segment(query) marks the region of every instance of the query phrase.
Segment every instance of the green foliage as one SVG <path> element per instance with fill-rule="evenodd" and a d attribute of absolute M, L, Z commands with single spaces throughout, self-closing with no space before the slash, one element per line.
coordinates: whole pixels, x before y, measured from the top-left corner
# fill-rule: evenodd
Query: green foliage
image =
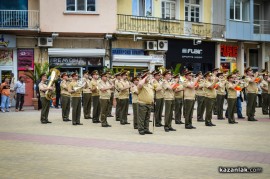
<path fill-rule="evenodd" d="M 179 62 L 174 69 L 172 67 L 172 71 L 173 75 L 176 75 L 180 73 L 181 64 Z"/>
<path fill-rule="evenodd" d="M 34 71 L 30 70 L 26 70 L 25 72 L 25 76 L 26 76 L 33 80 L 34 84 L 35 83 L 40 79 L 40 75 L 43 73 L 46 73 L 48 77 L 50 75 L 49 68 L 49 63 L 47 62 L 42 63 L 36 62 L 34 64 Z"/>

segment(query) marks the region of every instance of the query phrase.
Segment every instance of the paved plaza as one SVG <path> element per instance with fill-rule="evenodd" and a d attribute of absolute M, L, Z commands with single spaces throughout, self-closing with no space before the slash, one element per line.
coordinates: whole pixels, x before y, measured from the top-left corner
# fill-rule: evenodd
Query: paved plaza
<path fill-rule="evenodd" d="M 121 125 L 112 118 L 107 118 L 112 128 L 103 128 L 98 124 L 93 124 L 90 120 L 80 119 L 84 126 L 74 126 L 69 122 L 63 122 L 61 118 L 61 109 L 50 108 L 49 120 L 54 123 L 43 125 L 39 123 L 40 111 L 35 111 L 31 107 L 27 107 L 24 112 L 14 112 L 14 108 L 11 108 L 12 112 L 6 113 L 0 113 L 0 178 L 123 178 L 216 178 L 270 178 L 270 120 L 267 115 L 261 115 L 261 108 L 256 109 L 258 122 L 249 122 L 245 119 L 237 120 L 239 124 L 228 124 L 228 120 L 218 120 L 213 115 L 213 122 L 218 126 L 214 127 L 207 127 L 202 123 L 196 122 L 195 113 L 193 122 L 197 130 L 186 130 L 183 125 L 172 125 L 178 131 L 165 133 L 163 128 L 154 128 L 154 135 L 139 135 L 137 130 L 134 130 L 132 125 Z M 218 172 L 218 166 L 237 167 L 263 167 L 263 173 L 238 174 L 222 174 Z M 132 124 L 132 111 L 130 107 L 129 120 Z M 151 122 L 151 131 L 153 131 Z"/>

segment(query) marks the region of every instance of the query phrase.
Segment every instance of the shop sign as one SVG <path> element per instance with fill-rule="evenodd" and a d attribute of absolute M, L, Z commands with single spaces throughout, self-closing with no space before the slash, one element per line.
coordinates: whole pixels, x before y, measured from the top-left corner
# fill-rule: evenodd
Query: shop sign
<path fill-rule="evenodd" d="M 16 46 L 16 36 L 14 35 L 10 35 L 0 34 L 0 48 L 15 48 Z"/>
<path fill-rule="evenodd" d="M 197 48 L 182 48 L 182 57 L 183 59 L 188 58 L 198 59 L 202 59 L 203 58 L 202 54 L 203 56 L 203 49 Z"/>
<path fill-rule="evenodd" d="M 144 50 L 142 49 L 133 49 L 119 48 L 115 48 L 113 49 L 112 50 L 112 54 L 115 55 L 144 55 Z"/>
<path fill-rule="evenodd" d="M 13 51 L 12 49 L 2 50 L 0 48 L 0 66 L 12 66 L 13 64 Z"/>
<path fill-rule="evenodd" d="M 225 45 L 221 45 L 221 56 L 226 57 L 232 57 L 237 58 L 238 54 L 238 46 Z"/>
<path fill-rule="evenodd" d="M 72 66 L 89 66 L 96 67 L 103 66 L 103 58 L 101 57 L 50 57 L 49 60 L 50 66 L 59 66 L 63 67 Z"/>
<path fill-rule="evenodd" d="M 18 54 L 18 70 L 34 70 L 34 49 L 18 49 L 17 56 Z"/>

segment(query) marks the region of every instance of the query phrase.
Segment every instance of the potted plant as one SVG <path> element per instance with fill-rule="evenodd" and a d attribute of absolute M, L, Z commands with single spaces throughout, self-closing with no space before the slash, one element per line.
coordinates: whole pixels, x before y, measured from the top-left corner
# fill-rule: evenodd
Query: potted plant
<path fill-rule="evenodd" d="M 42 63 L 38 62 L 35 62 L 34 65 L 34 71 L 30 70 L 27 70 L 24 72 L 25 76 L 26 76 L 32 80 L 33 80 L 34 86 L 35 86 L 37 82 L 40 78 L 40 75 L 43 73 L 47 73 L 45 74 L 49 75 L 49 63 L 47 62 Z M 34 95 L 32 99 L 32 100 L 34 107 L 35 110 L 38 110 L 38 99 L 36 93 L 37 95 L 36 90 L 37 89 L 33 87 L 35 91 L 34 90 Z"/>

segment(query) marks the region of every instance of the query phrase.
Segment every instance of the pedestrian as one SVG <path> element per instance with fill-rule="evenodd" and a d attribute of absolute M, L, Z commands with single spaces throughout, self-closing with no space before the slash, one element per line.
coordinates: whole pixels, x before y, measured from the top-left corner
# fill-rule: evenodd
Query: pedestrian
<path fill-rule="evenodd" d="M 132 96 L 132 100 L 133 116 L 133 125 L 134 129 L 138 129 L 138 86 L 139 78 L 137 77 L 135 77 L 132 79 L 133 85 L 131 89 Z"/>
<path fill-rule="evenodd" d="M 71 76 L 72 76 L 72 83 L 71 81 L 68 87 L 68 91 L 71 95 L 72 100 L 72 124 L 75 125 L 82 125 L 84 124 L 80 123 L 81 111 L 81 100 L 82 88 L 78 82 L 78 75 L 75 71 Z"/>
<path fill-rule="evenodd" d="M 173 89 L 170 83 L 169 82 L 171 79 L 171 72 L 169 70 L 165 70 L 163 74 L 164 80 L 162 86 L 164 91 L 165 115 L 165 123 L 164 128 L 165 132 L 174 131 L 176 131 L 176 129 L 172 128 L 171 122 L 172 123 L 173 112 L 174 94 Z"/>
<path fill-rule="evenodd" d="M 100 104 L 101 112 L 100 116 L 101 126 L 104 127 L 111 127 L 111 125 L 109 125 L 107 120 L 108 114 L 110 107 L 111 90 L 112 90 L 114 86 L 112 86 L 109 82 L 107 77 L 107 73 L 105 72 L 100 75 L 101 76 L 101 80 L 98 84 L 99 91 L 100 95 Z"/>
<path fill-rule="evenodd" d="M 161 75 L 160 71 L 156 71 L 158 72 L 153 73 L 154 78 L 152 82 L 152 86 L 153 86 L 155 93 L 154 91 L 155 108 L 154 114 L 155 116 L 155 127 L 160 127 L 165 126 L 162 123 L 162 116 L 164 105 L 164 91 L 162 87 L 162 82 L 160 81 L 161 77 Z"/>
<path fill-rule="evenodd" d="M 260 86 L 262 90 L 262 111 L 263 115 L 268 115 L 268 108 L 269 104 L 268 93 L 268 81 L 267 83 L 268 74 L 264 73 L 263 76 L 262 82 L 261 82 Z"/>
<path fill-rule="evenodd" d="M 87 71 L 85 71 L 83 77 L 82 81 L 86 83 L 86 84 L 83 88 L 83 107 L 84 119 L 89 119 L 93 118 L 91 116 L 91 107 L 92 97 L 92 93 L 90 87 L 89 72 Z"/>
<path fill-rule="evenodd" d="M 217 106 L 217 119 L 219 120 L 223 120 L 225 119 L 223 115 L 223 107 L 226 93 L 225 88 L 226 82 L 227 82 L 225 78 L 224 80 L 224 76 L 223 73 L 219 73 L 218 72 L 217 77 L 219 80 L 217 84 L 218 84 L 218 85 L 216 89 L 217 95 L 216 99 L 217 103 L 216 102 Z"/>
<path fill-rule="evenodd" d="M 205 93 L 205 104 L 206 108 L 205 121 L 205 125 L 208 126 L 216 126 L 216 125 L 212 123 L 212 114 L 214 106 L 216 99 L 216 91 L 215 86 L 218 81 L 218 78 L 214 76 L 213 76 L 214 78 L 211 77 L 211 72 L 206 72 L 204 75 L 205 81 L 205 85 L 204 89 Z"/>
<path fill-rule="evenodd" d="M 254 75 L 252 70 L 249 66 L 245 71 L 246 74 L 245 81 L 247 85 L 246 89 L 247 91 L 247 107 L 246 111 L 248 119 L 248 121 L 258 121 L 254 118 L 255 116 L 256 98 L 257 97 L 258 87 L 256 81 L 257 76 L 258 78 L 258 73 L 257 71 Z"/>
<path fill-rule="evenodd" d="M 176 85 L 174 89 L 173 87 L 175 99 L 174 105 L 175 103 L 175 124 L 185 124 L 181 121 L 182 113 L 183 101 L 183 97 L 184 93 L 183 95 L 184 88 L 182 84 L 180 83 L 179 82 L 180 79 L 179 74 L 173 76 L 175 84 Z"/>
<path fill-rule="evenodd" d="M 99 117 L 100 115 L 100 100 L 99 100 L 100 98 L 98 86 L 98 82 L 99 74 L 97 70 L 95 70 L 91 73 L 92 79 L 90 83 L 90 88 L 92 92 L 93 109 L 92 114 L 92 119 L 93 123 L 100 123 Z"/>
<path fill-rule="evenodd" d="M 149 131 L 149 124 L 151 112 L 152 105 L 154 101 L 153 87 L 150 84 L 150 74 L 147 72 L 143 72 L 146 73 L 142 75 L 141 79 L 138 84 L 138 131 L 140 135 L 151 134 L 153 133 Z"/>
<path fill-rule="evenodd" d="M 114 88 L 110 90 L 111 92 L 111 93 L 109 108 L 107 117 L 115 117 L 112 115 L 112 111 L 114 96 Z M 112 87 L 113 85 L 114 87 L 114 80 L 116 79 L 113 79 L 111 73 L 109 69 L 107 71 L 107 75 L 108 81 Z"/>
<path fill-rule="evenodd" d="M 41 79 L 41 81 L 38 86 L 39 86 L 39 90 L 41 102 L 42 104 L 41 115 L 40 120 L 42 124 L 45 124 L 50 123 L 52 122 L 48 120 L 49 111 L 50 107 L 50 100 L 47 99 L 45 95 L 46 91 L 51 90 L 51 91 L 55 89 L 51 86 L 52 87 L 48 87 L 46 84 L 47 77 L 46 73 L 42 73 L 40 77 Z"/>
<path fill-rule="evenodd" d="M 61 85 L 61 80 L 59 77 L 56 81 L 55 79 L 55 87 L 56 99 L 55 108 L 58 109 L 59 109 L 59 105 L 61 94 L 61 90 L 60 83 Z"/>
<path fill-rule="evenodd" d="M 120 121 L 120 111 L 119 96 L 119 87 L 117 87 L 121 84 L 119 84 L 121 80 L 121 72 L 119 72 L 115 74 L 114 88 L 114 92 L 115 108 L 116 108 L 115 111 L 115 119 L 116 121 Z"/>
<path fill-rule="evenodd" d="M 237 92 L 235 88 L 239 84 L 239 80 L 236 80 L 236 76 L 231 74 L 227 76 L 227 78 L 228 82 L 226 86 L 228 94 L 227 100 L 228 106 L 228 120 L 229 124 L 235 124 L 239 123 L 235 121 L 234 112 L 235 106 L 236 108 Z"/>
<path fill-rule="evenodd" d="M 3 113 L 8 112 L 9 112 L 10 96 L 10 81 L 6 76 L 4 80 L 4 81 L 1 85 L 0 89 L 1 93 L 1 110 Z"/>
<path fill-rule="evenodd" d="M 118 84 L 119 94 L 118 93 L 120 112 L 120 124 L 123 125 L 130 124 L 127 120 L 128 111 L 129 103 L 129 90 L 131 87 L 130 83 L 127 78 L 127 72 L 125 69 L 121 74 L 122 79 L 121 80 Z"/>
<path fill-rule="evenodd" d="M 68 77 L 67 73 L 63 73 L 61 76 L 62 80 L 60 85 L 61 89 L 61 98 L 62 114 L 62 120 L 65 122 L 72 121 L 69 119 L 70 109 L 70 93 L 68 92 L 68 88 L 69 84 Z"/>
<path fill-rule="evenodd" d="M 14 87 L 14 89 L 16 92 L 16 107 L 15 111 L 17 112 L 20 111 L 24 111 L 23 106 L 24 102 L 25 90 L 25 84 L 24 80 L 25 80 L 23 76 L 20 76 L 19 79 L 19 81 L 17 81 Z"/>
<path fill-rule="evenodd" d="M 199 71 L 196 75 L 197 78 L 199 79 L 198 82 L 196 90 L 197 107 L 197 121 L 199 122 L 203 122 L 205 121 L 203 115 L 204 117 L 205 107 L 205 95 L 204 88 L 205 80 L 203 79 L 203 75 L 201 71 Z"/>
<path fill-rule="evenodd" d="M 219 72 L 219 68 L 215 68 L 212 70 L 212 74 L 211 78 L 213 81 L 216 77 L 217 79 L 217 75 Z M 215 98 L 214 100 L 213 113 L 215 115 L 217 115 L 217 99 Z"/>
<path fill-rule="evenodd" d="M 186 79 L 183 84 L 184 88 L 184 102 L 185 110 L 184 114 L 185 120 L 185 129 L 195 129 L 197 128 L 193 126 L 192 123 L 193 114 L 195 101 L 196 90 L 197 84 L 200 79 L 199 75 L 196 77 L 194 81 L 193 80 L 193 75 L 191 71 L 186 71 L 184 74 Z"/>
<path fill-rule="evenodd" d="M 10 86 L 10 101 L 9 108 L 10 108 L 13 102 L 13 100 L 17 100 L 15 98 L 16 94 L 16 90 L 14 89 L 15 85 L 15 80 L 14 73 L 11 73 Z"/>

